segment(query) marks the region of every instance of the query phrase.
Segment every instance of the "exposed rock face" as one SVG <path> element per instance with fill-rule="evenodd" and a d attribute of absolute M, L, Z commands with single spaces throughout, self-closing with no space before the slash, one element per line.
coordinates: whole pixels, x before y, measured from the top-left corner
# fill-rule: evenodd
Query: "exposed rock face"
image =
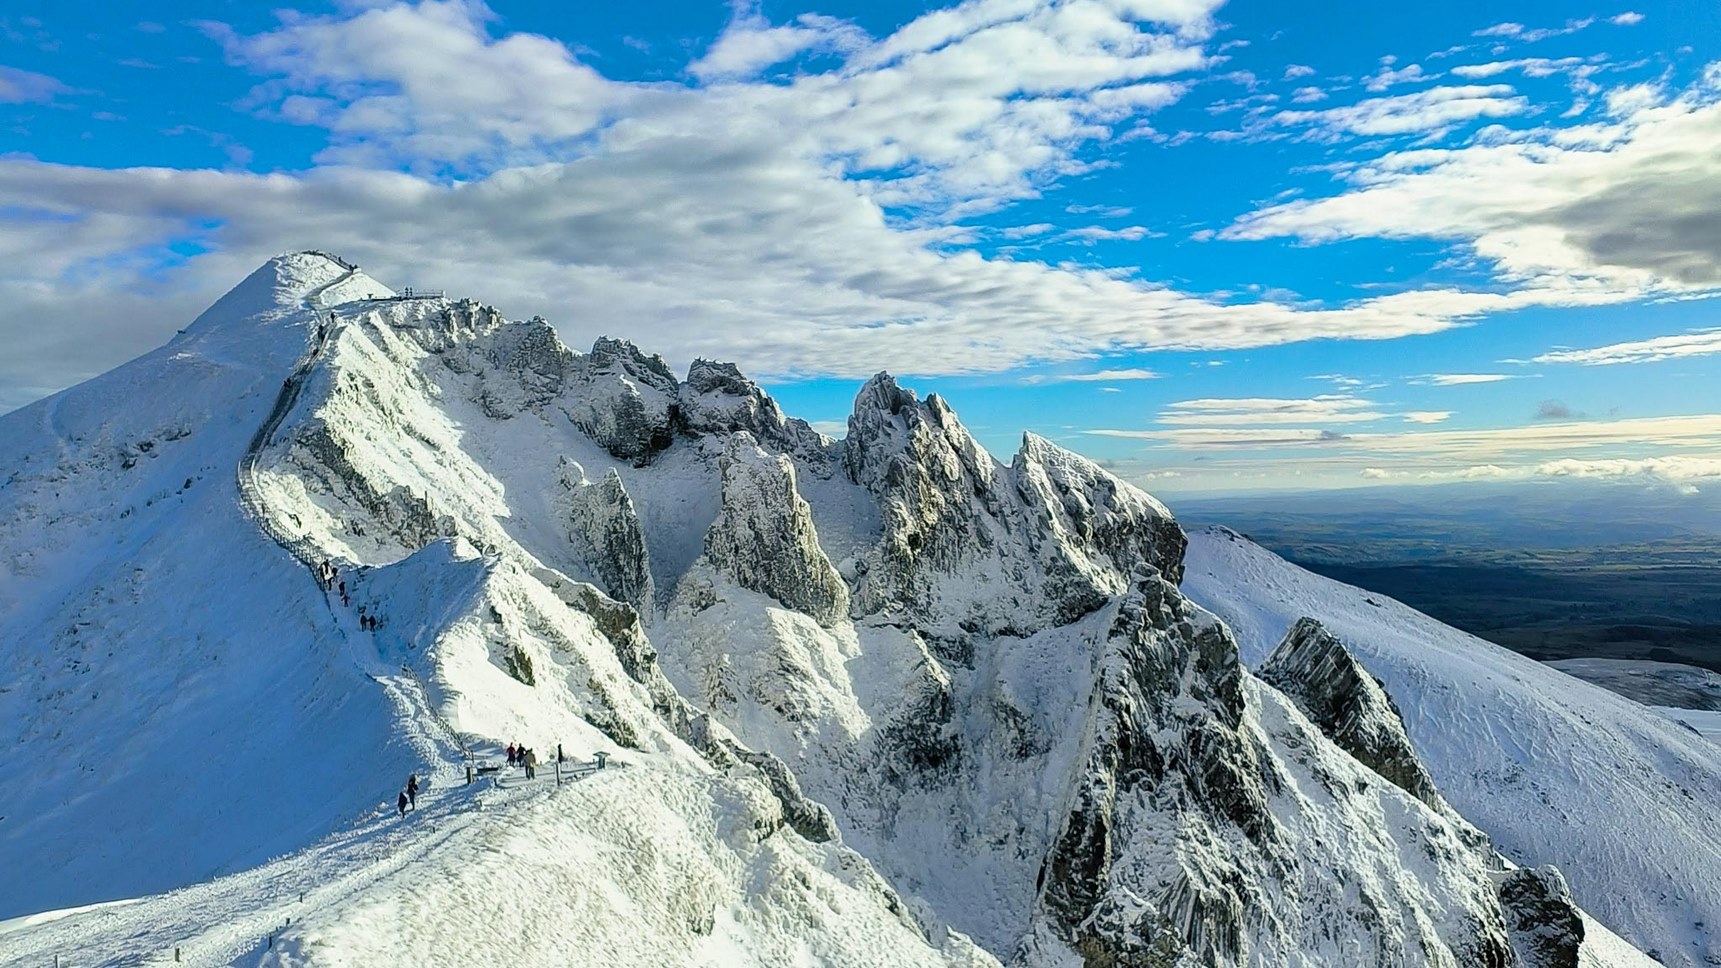
<path fill-rule="evenodd" d="M 579 391 L 564 407 L 570 419 L 612 455 L 641 464 L 671 443 L 678 414 L 679 384 L 660 355 L 647 356 L 630 342 L 600 337 L 588 355 L 579 359 L 576 369 Z"/>
<path fill-rule="evenodd" d="M 1186 536 L 1164 505 L 1089 461 L 1034 434 L 1024 432 L 1022 444 L 1011 466 L 1016 485 L 1028 507 L 1038 514 L 1042 533 L 1055 538 L 1054 547 L 1085 552 L 1084 558 L 1106 557 L 1112 570 L 1126 574 L 1140 562 L 1152 566 L 1173 583 L 1181 582 Z"/>
<path fill-rule="evenodd" d="M 612 467 L 597 484 L 586 481 L 579 464 L 564 460 L 561 478 L 569 521 L 569 539 L 579 559 L 585 563 L 591 574 L 611 597 L 627 602 L 647 614 L 654 605 L 654 590 L 645 538 L 637 511 L 619 475 Z"/>
<path fill-rule="evenodd" d="M 1380 684 L 1355 660 L 1341 642 L 1314 619 L 1305 617 L 1297 622 L 1256 673 L 1264 681 L 1281 690 L 1335 742 L 1375 772 L 1439 811 L 1451 813 L 1410 743 L 1397 708 Z"/>
<path fill-rule="evenodd" d="M 1408 913 L 1426 903 L 1420 887 L 1380 877 L 1396 860 L 1337 872 L 1318 843 L 1334 829 L 1376 841 L 1372 849 L 1393 852 L 1394 831 L 1356 831 L 1375 810 L 1413 802 L 1382 784 L 1357 782 L 1363 770 L 1288 710 L 1251 710 L 1251 685 L 1227 628 L 1188 603 L 1171 583 L 1145 569 L 1117 610 L 1101 659 L 1082 765 L 1073 772 L 1069 811 L 1042 870 L 1041 910 L 1050 930 L 1090 966 L 1190 964 L 1217 966 L 1283 963 L 1297 952 L 1324 963 L 1510 968 L 1516 964 L 1482 859 L 1459 828 L 1423 811 L 1413 836 L 1430 861 L 1431 879 L 1466 900 L 1440 924 Z M 1359 946 L 1321 954 L 1317 939 L 1342 937 Z M 1318 785 L 1331 802 L 1313 810 L 1304 792 Z"/>
<path fill-rule="evenodd" d="M 487 367 L 478 397 L 479 404 L 489 416 L 505 420 L 524 410 L 541 408 L 563 394 L 576 358 L 559 339 L 551 326 L 540 317 L 516 326 L 502 326 L 495 312 L 484 307 L 451 307 L 450 324 L 456 332 L 495 333 L 487 342 L 483 356 Z"/>
<path fill-rule="evenodd" d="M 742 587 L 772 597 L 788 608 L 806 614 L 828 626 L 848 616 L 848 588 L 821 548 L 810 508 L 797 491 L 794 464 L 785 457 L 767 454 L 756 445 L 750 433 L 740 432 L 731 437 L 719 463 L 722 479 L 722 511 L 705 536 L 705 557 L 716 570 L 734 579 Z"/>
<path fill-rule="evenodd" d="M 1570 895 L 1567 883 L 1559 871 L 1550 865 L 1538 868 L 1513 870 L 1505 874 L 1499 889 L 1500 903 L 1506 914 L 1513 945 L 1524 968 L 1579 968 L 1581 948 L 1585 933 L 1583 920 Z"/>
<path fill-rule="evenodd" d="M 949 641 L 999 634 L 1018 635 L 1069 623 L 1095 610 L 1126 586 L 1129 573 L 1143 564 L 1174 578 L 1181 575 L 1182 531 L 1161 504 L 1086 460 L 1029 434 L 1010 469 L 1000 466 L 974 439 L 937 394 L 923 402 L 884 373 L 863 386 L 850 418 L 844 458 L 849 478 L 872 493 L 879 503 L 885 531 L 881 543 L 857 567 L 856 608 L 860 614 L 899 610 L 915 616 L 915 623 L 949 649 Z"/>
<path fill-rule="evenodd" d="M 1244 895 L 1214 858 L 1172 836 L 1120 867 L 1121 855 L 1136 826 L 1138 803 L 1194 819 L 1204 831 L 1256 851 L 1272 851 L 1279 835 L 1268 809 L 1255 748 L 1239 732 L 1243 714 L 1242 671 L 1229 635 L 1217 623 L 1200 624 L 1172 585 L 1154 573 L 1143 573 L 1116 616 L 1093 695 L 1095 711 L 1083 769 L 1077 771 L 1071 809 L 1045 865 L 1042 904 L 1058 933 L 1094 965 L 1146 951 L 1159 942 L 1163 913 L 1180 931 L 1179 943 L 1205 964 L 1233 964 L 1244 949 Z M 1159 896 L 1169 910 L 1145 910 L 1120 903 L 1121 895 Z M 1140 874 L 1153 869 L 1173 875 L 1169 884 L 1140 883 Z"/>
<path fill-rule="evenodd" d="M 746 431 L 767 449 L 791 455 L 828 476 L 830 472 L 829 441 L 802 420 L 786 417 L 777 402 L 731 363 L 695 360 L 679 393 L 681 426 L 693 434 L 717 434 Z"/>

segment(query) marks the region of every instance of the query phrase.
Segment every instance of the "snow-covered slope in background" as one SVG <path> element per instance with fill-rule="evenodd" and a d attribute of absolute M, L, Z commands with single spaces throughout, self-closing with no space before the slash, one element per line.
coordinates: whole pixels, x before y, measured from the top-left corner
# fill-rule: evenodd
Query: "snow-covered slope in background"
<path fill-rule="evenodd" d="M 28 758 L 32 783 L 0 794 L 0 868 L 49 868 L 100 829 L 123 834 L 58 874 L 0 890 L 0 915 L 120 898 L 237 871 L 179 894 L 0 925 L 0 951 L 136 960 L 183 942 L 203 960 L 303 964 L 512 959 L 518 963 L 992 964 L 1523 966 L 1632 963 L 1599 930 L 1583 947 L 1565 883 L 1638 890 L 1637 869 L 1568 866 L 1563 877 L 1531 850 L 1502 861 L 1458 799 L 1419 787 L 1421 734 L 1358 675 L 1345 690 L 1310 690 L 1312 669 L 1354 668 L 1347 629 L 1267 687 L 1244 668 L 1229 628 L 1180 593 L 1186 535 L 1160 503 L 1084 459 L 1029 434 L 1009 465 L 981 450 L 945 400 L 919 397 L 882 373 L 860 391 L 844 442 L 822 438 L 728 365 L 699 361 L 684 380 L 629 343 L 606 339 L 576 354 L 540 319 L 512 323 L 476 301 L 397 298 L 341 262 L 303 253 L 275 260 L 163 351 L 1 421 L 9 480 L 0 548 L 20 563 L 0 602 L 0 724 Z M 606 750 L 622 765 L 554 791 L 549 781 L 464 784 L 464 758 L 514 740 L 585 763 Z M 408 769 L 430 778 L 424 812 L 395 821 L 387 801 Z M 1664 925 L 1643 905 L 1608 910 L 1651 940 Z M 333 590 L 312 577 L 324 559 L 341 570 Z"/>
<path fill-rule="evenodd" d="M 1461 814 L 1487 832 L 1506 855 L 1523 864 L 1555 863 L 1568 874 L 1574 898 L 1592 914 L 1670 965 L 1721 964 L 1721 764 L 1721 748 L 1635 703 L 1442 624 L 1385 596 L 1337 583 L 1290 564 L 1226 528 L 1191 533 L 1184 590 L 1231 625 L 1247 664 L 1260 664 L 1298 618 L 1313 617 L 1341 639 L 1397 703 L 1409 734 L 1443 794 Z"/>

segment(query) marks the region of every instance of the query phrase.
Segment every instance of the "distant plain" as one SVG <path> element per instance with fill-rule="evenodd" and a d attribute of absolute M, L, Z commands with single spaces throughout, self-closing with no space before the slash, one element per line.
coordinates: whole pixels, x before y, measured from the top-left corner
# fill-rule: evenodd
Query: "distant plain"
<path fill-rule="evenodd" d="M 1170 502 L 1186 525 L 1225 524 L 1311 571 L 1395 598 L 1440 620 L 1539 660 L 1598 657 L 1685 663 L 1721 672 L 1721 496 L 1660 486 L 1607 485 L 1564 481 L 1510 486 L 1467 485 L 1231 496 Z"/>

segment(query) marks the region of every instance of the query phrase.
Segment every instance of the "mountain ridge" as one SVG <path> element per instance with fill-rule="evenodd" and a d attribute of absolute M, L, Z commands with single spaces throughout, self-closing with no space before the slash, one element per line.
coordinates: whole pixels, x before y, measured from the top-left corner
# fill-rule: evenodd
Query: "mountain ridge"
<path fill-rule="evenodd" d="M 684 382 L 627 342 L 603 339 L 586 355 L 567 350 L 542 318 L 515 324 L 471 300 L 368 298 L 386 291 L 349 267 L 306 254 L 278 260 L 273 300 L 248 318 L 283 324 L 256 371 L 287 376 L 272 402 L 267 376 L 244 391 L 258 433 L 233 419 L 207 462 L 253 460 L 220 520 L 238 558 L 277 561 L 262 582 L 294 605 L 304 653 L 282 648 L 276 674 L 313 694 L 333 674 L 340 700 L 365 706 L 368 744 L 399 747 L 398 764 L 433 762 L 440 789 L 461 757 L 414 706 L 364 705 L 375 684 L 428 701 L 481 751 L 522 735 L 554 736 L 582 761 L 608 746 L 627 767 L 546 797 L 577 804 L 581 785 L 695 779 L 715 806 L 688 812 L 720 827 L 743 816 L 747 838 L 718 837 L 699 849 L 720 868 L 780 838 L 809 863 L 854 874 L 827 887 L 885 949 L 955 962 L 1086 963 L 1336 964 L 1364 949 L 1400 964 L 1536 964 L 1513 939 L 1539 926 L 1508 921 L 1497 884 L 1507 865 L 1450 818 L 1373 776 L 1242 664 L 1228 628 L 1181 594 L 1186 536 L 1160 502 L 1032 433 L 1008 466 L 985 454 L 939 395 L 921 400 L 883 373 L 862 387 L 843 442 L 816 435 L 730 365 L 696 361 Z M 688 958 L 717 923 L 760 917 L 765 900 L 727 895 L 709 917 L 657 928 Z M 273 534 L 303 562 L 336 561 L 347 605 L 237 531 L 248 522 Z M 278 601 L 259 598 L 254 629 L 200 628 L 212 656 L 248 657 L 255 629 L 280 629 Z M 287 949 L 311 964 L 357 942 L 329 908 L 319 935 L 289 933 Z M 208 556 L 177 545 L 167 560 L 140 554 L 139 572 L 181 574 Z M 50 438 L 25 455 L 65 474 L 63 438 L 46 419 Z M 208 314 L 187 341 L 238 339 L 240 328 Z M 616 819 L 577 810 L 557 824 L 621 835 Z M 372 771 L 359 744 L 328 769 L 331 780 Z M 318 723 L 286 713 L 289 733 L 315 745 Z M 135 616 L 141 629 L 185 631 L 185 619 Z M 203 396 L 213 414 L 236 388 L 214 379 Z M 7 550 L 41 538 L 35 527 L 0 534 Z M 1359 838 L 1342 854 L 1318 846 L 1342 830 Z M 307 829 L 270 846 L 298 850 L 319 837 Z M 43 625 L 0 612 L 20 640 Z M 795 923 L 771 937 L 814 937 L 817 922 Z M 606 884 L 624 896 L 648 887 L 615 875 Z M 347 810 L 365 802 L 360 789 L 331 792 Z M 45 673 L 34 707 L 42 707 L 61 676 Z M 63 586 L 112 596 L 112 580 Z M 359 605 L 382 624 L 354 634 Z M 1360 909 L 1335 885 L 1351 880 L 1366 901 Z M 15 839 L 0 849 L 31 857 Z"/>

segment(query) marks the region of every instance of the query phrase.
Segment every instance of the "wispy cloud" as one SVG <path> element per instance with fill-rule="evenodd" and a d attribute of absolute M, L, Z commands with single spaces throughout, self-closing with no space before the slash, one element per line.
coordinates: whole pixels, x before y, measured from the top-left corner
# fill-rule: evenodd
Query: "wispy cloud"
<path fill-rule="evenodd" d="M 1516 378 L 1510 374 L 1484 373 L 1467 373 L 1465 374 L 1430 374 L 1410 380 L 1412 384 L 1444 387 L 1499 382 Z"/>
<path fill-rule="evenodd" d="M 1386 417 L 1372 401 L 1347 394 L 1326 394 L 1310 398 L 1210 398 L 1172 402 L 1158 417 L 1161 424 L 1210 425 L 1327 424 L 1368 422 Z"/>
<path fill-rule="evenodd" d="M 45 103 L 53 100 L 56 95 L 69 92 L 69 88 L 56 79 L 47 75 L 0 65 L 0 103 Z"/>
<path fill-rule="evenodd" d="M 1613 344 L 1587 349 L 1551 351 L 1533 358 L 1530 362 L 1576 364 L 1589 366 L 1655 362 L 1721 353 L 1721 327 L 1688 333 Z"/>
<path fill-rule="evenodd" d="M 1314 111 L 1281 111 L 1273 119 L 1280 125 L 1309 126 L 1329 137 L 1344 135 L 1376 136 L 1436 132 L 1476 119 L 1505 117 L 1523 113 L 1529 109 L 1529 102 L 1508 85 L 1460 85 L 1434 88 L 1409 94 L 1364 100 L 1355 104 Z"/>
<path fill-rule="evenodd" d="M 1160 379 L 1161 374 L 1153 370 L 1137 368 L 1111 369 L 1087 373 L 1037 374 L 1024 378 L 1023 383 L 1032 385 L 1071 382 L 1121 382 Z"/>

